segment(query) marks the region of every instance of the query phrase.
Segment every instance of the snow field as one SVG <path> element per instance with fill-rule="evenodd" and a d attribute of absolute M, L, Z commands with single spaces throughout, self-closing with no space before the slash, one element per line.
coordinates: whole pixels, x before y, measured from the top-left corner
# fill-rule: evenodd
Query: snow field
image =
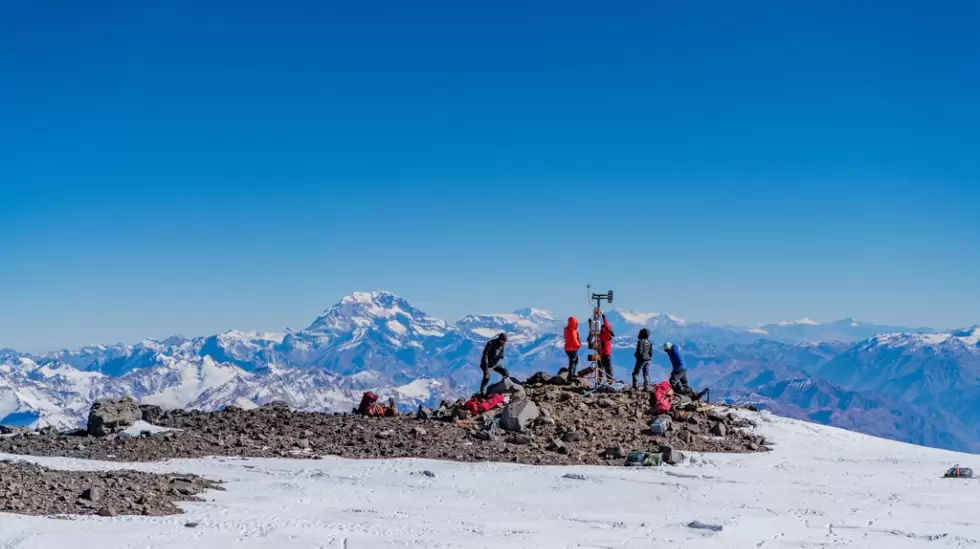
<path fill-rule="evenodd" d="M 835 547 L 882 548 L 980 546 L 980 482 L 939 478 L 945 469 L 957 462 L 970 467 L 972 456 L 912 446 L 791 420 L 762 415 L 761 433 L 777 442 L 773 453 L 749 455 L 699 455 L 683 466 L 670 468 L 531 467 L 502 464 L 467 464 L 416 460 L 358 461 L 327 457 L 322 461 L 209 459 L 149 464 L 115 464 L 52 458 L 29 458 L 48 466 L 66 469 L 112 469 L 125 467 L 156 472 L 191 472 L 226 481 L 227 492 L 208 492 L 204 503 L 181 504 L 187 513 L 181 516 L 54 519 L 0 514 L 0 546 L 5 549 L 138 547 L 143 548 L 385 548 L 408 547 L 446 548 L 509 547 L 531 548 L 602 547 L 764 548 Z M 689 528 L 691 521 L 722 525 L 720 533 Z M 563 477 L 568 473 L 584 475 L 584 480 Z M 432 478 L 420 474 L 424 469 L 436 473 Z"/>

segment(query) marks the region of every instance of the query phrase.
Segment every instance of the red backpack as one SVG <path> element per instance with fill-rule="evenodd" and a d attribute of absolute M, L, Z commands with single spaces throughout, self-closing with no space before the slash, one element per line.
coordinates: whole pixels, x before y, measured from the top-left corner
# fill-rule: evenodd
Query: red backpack
<path fill-rule="evenodd" d="M 365 415 L 368 415 L 371 409 L 375 404 L 379 398 L 379 396 L 373 392 L 368 391 L 362 394 L 362 399 L 357 409 L 357 413 Z"/>
<path fill-rule="evenodd" d="M 653 398 L 654 403 L 653 407 L 656 414 L 664 414 L 670 412 L 671 406 L 671 398 L 673 394 L 673 390 L 667 381 L 658 383 L 655 387 Z"/>

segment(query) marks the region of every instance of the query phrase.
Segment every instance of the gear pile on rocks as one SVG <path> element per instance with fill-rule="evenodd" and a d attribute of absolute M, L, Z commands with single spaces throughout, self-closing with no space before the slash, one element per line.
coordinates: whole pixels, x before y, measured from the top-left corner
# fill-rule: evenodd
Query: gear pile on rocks
<path fill-rule="evenodd" d="M 352 458 L 420 458 L 462 461 L 490 461 L 558 465 L 623 465 L 632 451 L 661 456 L 663 463 L 679 463 L 687 451 L 740 453 L 768 451 L 766 440 L 748 431 L 752 424 L 723 406 L 703 405 L 677 397 L 668 418 L 659 418 L 666 427 L 662 434 L 654 434 L 650 427 L 654 418 L 649 391 L 594 390 L 538 373 L 521 386 L 509 379 L 489 388 L 509 395 L 509 402 L 473 416 L 463 400 L 394 417 L 367 417 L 350 413 L 323 413 L 295 411 L 279 401 L 248 411 L 231 406 L 217 412 L 163 410 L 155 406 L 139 406 L 135 415 L 132 405 L 103 402 L 92 410 L 112 412 L 113 417 L 90 420 L 89 428 L 63 433 L 48 429 L 0 437 L 0 453 L 68 457 L 132 462 L 210 456 L 315 458 L 324 454 Z M 119 436 L 118 431 L 137 419 L 175 430 L 135 437 Z"/>
<path fill-rule="evenodd" d="M 203 501 L 197 496 L 207 489 L 223 490 L 216 482 L 191 475 L 162 475 L 132 471 L 75 472 L 53 470 L 34 464 L 17 461 L 0 461 L 0 511 L 31 515 L 98 515 L 102 516 L 133 515 L 162 516 L 183 513 L 174 503 L 178 501 Z"/>

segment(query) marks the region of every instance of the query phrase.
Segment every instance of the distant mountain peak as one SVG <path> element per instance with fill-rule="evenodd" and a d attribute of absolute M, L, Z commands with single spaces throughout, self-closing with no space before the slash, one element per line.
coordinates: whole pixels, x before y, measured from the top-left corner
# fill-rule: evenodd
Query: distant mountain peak
<path fill-rule="evenodd" d="M 862 343 L 861 348 L 866 349 L 873 349 L 880 346 L 890 348 L 927 348 L 948 349 L 954 352 L 964 347 L 976 353 L 980 350 L 980 326 L 957 331 L 941 333 L 886 333 L 878 334 Z"/>
<path fill-rule="evenodd" d="M 550 311 L 529 307 L 524 307 L 514 311 L 513 314 L 526 318 L 536 320 L 551 321 L 555 321 L 559 320 L 557 316 Z"/>
<path fill-rule="evenodd" d="M 645 326 L 650 324 L 657 325 L 668 323 L 676 324 L 682 326 L 688 323 L 683 319 L 665 312 L 656 313 L 642 312 L 638 312 L 626 309 L 616 308 L 611 311 L 611 314 L 617 315 L 624 321 L 630 324 L 641 325 Z"/>
<path fill-rule="evenodd" d="M 812 326 L 816 326 L 821 324 L 813 320 L 808 317 L 804 317 L 798 320 L 788 321 L 782 321 L 777 323 L 778 326 L 808 325 Z"/>
<path fill-rule="evenodd" d="M 450 328 L 445 321 L 432 317 L 412 305 L 405 299 L 385 290 L 375 290 L 370 292 L 356 292 L 343 298 L 336 304 L 328 309 L 307 328 L 305 332 L 321 332 L 325 331 L 342 332 L 355 331 L 377 325 L 380 319 L 386 319 L 393 332 L 402 333 L 405 328 L 395 317 L 404 317 L 408 323 L 426 325 L 428 335 L 433 335 L 433 330 L 439 331 L 440 335 Z"/>
<path fill-rule="evenodd" d="M 398 300 L 403 300 L 399 296 L 387 291 L 379 289 L 367 292 L 359 291 L 351 294 L 342 298 L 340 304 L 354 304 L 352 303 L 368 304 Z"/>

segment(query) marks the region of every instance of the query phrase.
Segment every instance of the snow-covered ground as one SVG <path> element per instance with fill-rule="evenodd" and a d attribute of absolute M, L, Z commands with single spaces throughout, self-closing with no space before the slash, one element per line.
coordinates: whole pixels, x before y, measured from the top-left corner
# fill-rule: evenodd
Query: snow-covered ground
<path fill-rule="evenodd" d="M 765 416 L 759 430 L 777 444 L 770 454 L 696 456 L 685 466 L 658 468 L 535 467 L 498 464 L 464 464 L 412 460 L 360 461 L 327 458 L 322 461 L 211 459 L 125 466 L 146 471 L 196 473 L 226 481 L 227 492 L 207 493 L 205 503 L 182 504 L 186 515 L 160 518 L 128 517 L 61 520 L 0 514 L 0 547 L 6 549 L 71 548 L 322 548 L 377 549 L 403 547 L 628 548 L 747 548 L 850 547 L 854 548 L 959 547 L 980 546 L 980 481 L 938 478 L 955 463 L 980 469 L 980 457 L 911 446 L 817 425 Z M 30 458 L 45 465 L 67 469 L 112 469 L 120 465 L 50 458 Z M 723 526 L 719 532 L 689 528 L 692 521 Z M 583 475 L 585 479 L 565 478 L 568 473 Z M 196 528 L 184 527 L 188 521 L 200 522 Z M 424 469 L 435 473 L 434 478 L 420 474 Z"/>

